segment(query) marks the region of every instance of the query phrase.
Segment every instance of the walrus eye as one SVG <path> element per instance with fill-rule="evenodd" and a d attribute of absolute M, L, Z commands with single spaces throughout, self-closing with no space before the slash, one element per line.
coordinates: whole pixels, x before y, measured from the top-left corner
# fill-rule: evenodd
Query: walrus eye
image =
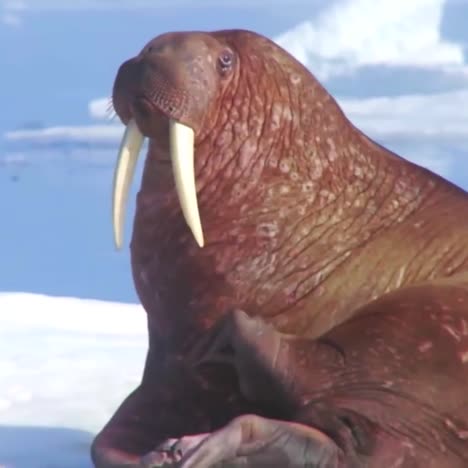
<path fill-rule="evenodd" d="M 232 67 L 234 59 L 233 52 L 227 49 L 225 49 L 220 55 L 218 59 L 218 67 L 221 74 L 224 74 L 228 72 Z"/>

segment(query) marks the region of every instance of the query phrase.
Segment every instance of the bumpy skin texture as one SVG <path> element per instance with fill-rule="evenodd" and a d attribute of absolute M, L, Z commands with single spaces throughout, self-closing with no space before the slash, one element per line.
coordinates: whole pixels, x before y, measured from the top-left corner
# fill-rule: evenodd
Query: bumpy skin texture
<path fill-rule="evenodd" d="M 255 405 L 240 392 L 232 365 L 219 365 L 193 369 L 185 357 L 205 331 L 221 319 L 229 309 L 240 308 L 274 326 L 277 331 L 314 339 L 353 317 L 364 305 L 391 292 L 395 307 L 403 307 L 399 298 L 410 285 L 424 282 L 429 286 L 422 292 L 432 306 L 446 307 L 433 281 L 443 278 L 455 287 L 468 269 L 468 218 L 462 215 L 468 209 L 467 193 L 430 172 L 403 159 L 371 141 L 349 122 L 332 97 L 300 63 L 268 39 L 248 31 L 220 31 L 212 33 L 193 32 L 164 34 L 151 41 L 138 56 L 123 64 L 117 75 L 113 95 L 114 108 L 124 124 L 134 117 L 141 131 L 151 139 L 137 202 L 131 246 L 131 260 L 136 289 L 148 316 L 149 348 L 142 383 L 124 402 L 93 443 L 93 459 L 98 466 L 136 466 L 143 456 L 167 438 L 214 431 L 238 416 L 253 413 L 266 418 L 280 419 L 284 416 L 278 408 Z M 168 118 L 175 118 L 195 130 L 195 165 L 199 204 L 206 246 L 200 250 L 184 222 L 175 191 L 168 150 Z M 376 369 L 388 368 L 376 351 Z"/>

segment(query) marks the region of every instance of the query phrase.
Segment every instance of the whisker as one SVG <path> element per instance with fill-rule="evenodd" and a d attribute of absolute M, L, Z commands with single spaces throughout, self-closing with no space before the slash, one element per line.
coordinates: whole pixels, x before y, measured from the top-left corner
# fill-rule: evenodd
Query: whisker
<path fill-rule="evenodd" d="M 114 108 L 112 98 L 109 98 L 109 99 L 106 110 L 107 118 L 107 119 L 111 121 L 115 119 L 117 115 Z"/>

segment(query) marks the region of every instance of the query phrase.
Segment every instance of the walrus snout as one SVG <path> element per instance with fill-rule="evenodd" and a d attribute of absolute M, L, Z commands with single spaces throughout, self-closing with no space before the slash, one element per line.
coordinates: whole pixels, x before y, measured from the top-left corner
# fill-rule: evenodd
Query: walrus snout
<path fill-rule="evenodd" d="M 188 113 L 188 104 L 187 93 L 177 85 L 177 81 L 153 59 L 143 58 L 137 56 L 123 63 L 120 67 L 115 80 L 113 92 L 113 105 L 116 113 L 126 126 L 132 118 L 136 120 L 138 127 L 143 134 L 150 138 L 161 138 L 161 127 L 165 127 L 167 136 L 167 123 L 170 118 L 181 122 L 184 115 Z"/>

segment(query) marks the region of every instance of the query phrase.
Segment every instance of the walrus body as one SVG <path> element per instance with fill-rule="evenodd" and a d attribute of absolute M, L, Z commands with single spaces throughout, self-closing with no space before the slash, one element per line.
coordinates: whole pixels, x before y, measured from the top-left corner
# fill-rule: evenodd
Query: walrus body
<path fill-rule="evenodd" d="M 149 349 L 141 385 L 130 395 L 96 439 L 92 451 L 96 466 L 138 466 L 144 456 L 167 438 L 212 431 L 221 427 L 237 416 L 254 413 L 275 419 L 275 408 L 265 410 L 241 393 L 230 365 L 195 371 L 184 358 L 200 338 L 232 308 L 240 308 L 272 325 L 276 330 L 306 339 L 315 339 L 354 316 L 366 303 L 390 293 L 394 305 L 401 310 L 406 287 L 425 281 L 427 288 L 419 293 L 431 304 L 443 307 L 446 299 L 432 283 L 442 278 L 458 288 L 460 275 L 468 273 L 468 194 L 432 173 L 401 158 L 371 141 L 349 122 L 331 96 L 299 62 L 269 40 L 249 31 L 169 33 L 152 40 L 137 57 L 124 63 L 116 76 L 113 99 L 115 111 L 126 125 L 133 119 L 142 133 L 150 139 L 141 188 L 138 196 L 131 247 L 132 268 L 137 292 L 148 315 Z M 198 248 L 182 218 L 171 168 L 168 129 L 171 119 L 192 128 L 195 136 L 195 169 L 199 207 L 206 243 L 203 249 Z M 405 370 L 404 363 L 387 378 L 393 380 Z M 374 368 L 387 368 L 384 354 Z M 411 355 L 416 351 L 408 346 L 403 351 Z M 463 382 L 467 374 L 453 376 Z"/>

